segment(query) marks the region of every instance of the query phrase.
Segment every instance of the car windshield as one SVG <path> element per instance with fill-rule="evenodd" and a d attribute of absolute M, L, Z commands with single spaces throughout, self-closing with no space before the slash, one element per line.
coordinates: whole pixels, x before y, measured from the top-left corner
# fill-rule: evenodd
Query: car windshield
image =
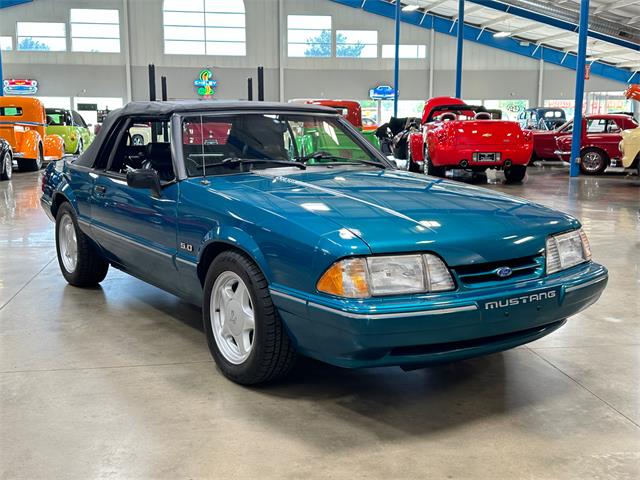
<path fill-rule="evenodd" d="M 228 174 L 240 171 L 292 166 L 301 167 L 315 165 L 331 166 L 338 164 L 385 166 L 366 144 L 349 130 L 335 117 L 306 114 L 237 114 L 233 115 L 201 115 L 184 117 L 182 125 L 182 135 L 183 151 L 186 169 L 189 176 Z"/>
<path fill-rule="evenodd" d="M 555 131 L 560 132 L 567 133 L 571 133 L 572 131 L 573 120 L 570 120 L 557 127 Z"/>
<path fill-rule="evenodd" d="M 65 110 L 61 109 L 46 109 L 47 120 L 47 124 L 53 126 L 64 126 L 71 125 L 71 119 L 69 114 Z"/>

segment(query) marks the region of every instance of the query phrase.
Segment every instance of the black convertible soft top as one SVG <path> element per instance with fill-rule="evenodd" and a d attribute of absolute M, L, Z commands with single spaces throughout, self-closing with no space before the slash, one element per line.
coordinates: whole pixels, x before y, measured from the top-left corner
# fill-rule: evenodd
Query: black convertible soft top
<path fill-rule="evenodd" d="M 74 163 L 81 166 L 90 167 L 94 165 L 96 157 L 113 126 L 123 117 L 134 116 L 145 116 L 167 118 L 176 113 L 234 111 L 245 110 L 249 111 L 314 113 L 339 114 L 334 108 L 311 104 L 267 102 L 208 100 L 176 100 L 172 101 L 141 101 L 131 102 L 119 109 L 110 112 L 105 119 L 95 139 L 80 157 L 76 159 Z"/>

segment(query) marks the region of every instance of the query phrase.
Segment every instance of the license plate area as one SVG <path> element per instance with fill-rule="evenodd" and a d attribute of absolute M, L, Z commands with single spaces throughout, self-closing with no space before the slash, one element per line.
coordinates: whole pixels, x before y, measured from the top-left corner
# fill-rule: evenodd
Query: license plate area
<path fill-rule="evenodd" d="M 482 313 L 504 313 L 508 316 L 509 312 L 516 311 L 523 311 L 532 313 L 539 312 L 550 307 L 557 308 L 559 299 L 559 289 L 550 289 L 541 291 L 526 293 L 519 296 L 506 297 L 498 298 L 484 302 L 481 306 Z"/>
<path fill-rule="evenodd" d="M 481 162 L 495 162 L 500 160 L 500 155 L 499 153 L 489 152 L 482 152 L 480 153 L 474 153 L 473 155 L 474 157 L 474 161 Z"/>

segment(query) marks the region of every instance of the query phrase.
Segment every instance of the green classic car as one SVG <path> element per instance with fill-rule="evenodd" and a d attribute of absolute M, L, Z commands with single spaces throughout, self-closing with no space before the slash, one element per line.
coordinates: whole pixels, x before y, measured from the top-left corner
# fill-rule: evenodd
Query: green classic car
<path fill-rule="evenodd" d="M 65 153 L 74 154 L 80 154 L 93 141 L 94 135 L 90 132 L 89 128 L 80 114 L 74 110 L 55 108 L 46 108 L 47 122 L 46 134 L 58 134 L 63 138 L 65 146 Z"/>

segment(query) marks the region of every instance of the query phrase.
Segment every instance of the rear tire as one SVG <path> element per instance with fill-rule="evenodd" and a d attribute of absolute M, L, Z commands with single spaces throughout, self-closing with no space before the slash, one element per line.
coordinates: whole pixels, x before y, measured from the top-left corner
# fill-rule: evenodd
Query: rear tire
<path fill-rule="evenodd" d="M 521 182 L 524 178 L 526 174 L 526 165 L 513 165 L 504 170 L 505 178 L 507 183 L 511 184 L 513 183 L 517 183 Z"/>
<path fill-rule="evenodd" d="M 0 163 L 0 180 L 11 180 L 12 174 L 12 167 L 13 169 L 12 161 L 12 157 L 10 151 L 6 151 L 2 158 L 2 160 Z"/>
<path fill-rule="evenodd" d="M 38 151 L 38 158 L 34 159 L 28 159 L 18 158 L 18 165 L 19 171 L 39 171 L 42 167 L 44 160 L 43 149 L 42 144 L 39 144 Z"/>
<path fill-rule="evenodd" d="M 65 202 L 60 207 L 56 216 L 56 248 L 58 261 L 62 274 L 69 284 L 79 287 L 95 287 L 105 278 L 110 264 L 102 256 L 97 248 L 83 232 L 79 229 L 75 212 L 69 203 Z"/>
<path fill-rule="evenodd" d="M 82 138 L 79 138 L 75 154 L 78 155 L 82 154 L 83 152 L 83 143 Z"/>
<path fill-rule="evenodd" d="M 418 165 L 413 162 L 412 158 L 411 149 L 408 144 L 407 149 L 407 164 L 406 169 L 410 172 L 419 173 L 423 173 Z"/>
<path fill-rule="evenodd" d="M 445 177 L 445 167 L 437 167 L 433 165 L 430 157 L 428 151 L 428 149 L 425 145 L 424 154 L 424 170 L 427 175 L 439 177 Z"/>
<path fill-rule="evenodd" d="M 208 345 L 212 356 L 223 374 L 232 381 L 245 385 L 253 385 L 267 382 L 286 376 L 294 366 L 297 356 L 295 349 L 273 304 L 266 279 L 256 264 L 244 254 L 234 251 L 226 251 L 217 256 L 210 266 L 204 283 L 203 320 Z"/>
<path fill-rule="evenodd" d="M 609 158 L 605 152 L 597 148 L 586 148 L 581 154 L 580 169 L 583 174 L 588 175 L 597 175 L 603 173 L 609 164 Z"/>

